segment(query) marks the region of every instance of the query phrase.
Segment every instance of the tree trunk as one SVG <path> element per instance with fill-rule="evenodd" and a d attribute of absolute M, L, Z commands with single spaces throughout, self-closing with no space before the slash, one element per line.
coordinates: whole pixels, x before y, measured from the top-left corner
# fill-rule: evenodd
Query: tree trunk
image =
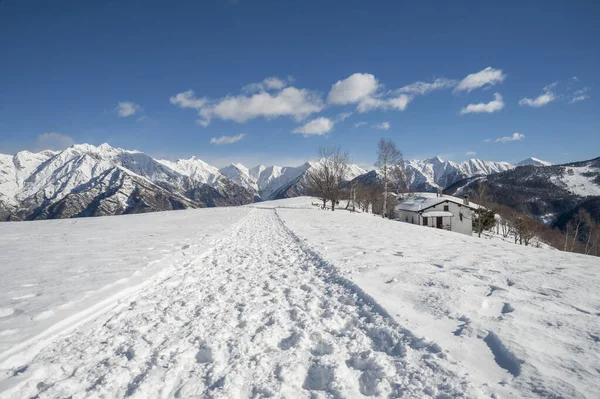
<path fill-rule="evenodd" d="M 331 208 L 332 206 L 332 211 L 336 210 L 335 209 L 335 201 L 331 201 L 332 205 Z"/>
<path fill-rule="evenodd" d="M 387 166 L 385 166 L 384 169 L 384 195 L 383 202 L 382 217 L 385 218 L 385 216 L 387 208 L 387 188 L 388 184 L 387 179 Z"/>
<path fill-rule="evenodd" d="M 323 201 L 323 205 L 322 209 L 326 209 L 326 199 L 321 200 Z"/>
<path fill-rule="evenodd" d="M 578 235 L 581 222 L 581 220 L 579 220 L 576 226 L 576 227 L 572 243 L 571 247 L 570 252 L 573 252 L 576 240 L 577 240 Z"/>

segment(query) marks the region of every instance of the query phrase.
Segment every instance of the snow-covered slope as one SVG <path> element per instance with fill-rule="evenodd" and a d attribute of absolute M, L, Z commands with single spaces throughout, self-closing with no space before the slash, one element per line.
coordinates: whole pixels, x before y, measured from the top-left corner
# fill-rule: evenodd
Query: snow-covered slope
<path fill-rule="evenodd" d="M 553 164 L 552 163 L 538 159 L 538 158 L 531 157 L 519 162 L 514 166 L 523 166 L 527 165 L 540 166 L 550 166 Z"/>
<path fill-rule="evenodd" d="M 0 275 L 9 277 L 0 279 L 0 397 L 187 397 L 390 398 L 595 398 L 600 396 L 598 337 L 599 281 L 597 258 L 456 235 L 449 232 L 385 220 L 367 214 L 320 211 L 310 205 L 314 198 L 299 198 L 224 209 L 203 209 L 145 215 L 0 225 Z"/>
<path fill-rule="evenodd" d="M 405 162 L 405 168 L 407 177 L 408 185 L 411 191 L 435 191 L 439 188 L 443 189 L 462 179 L 479 175 L 487 175 L 502 172 L 514 168 L 512 164 L 505 162 L 495 162 L 472 159 L 459 163 L 451 161 L 445 161 L 438 157 L 424 160 L 409 160 Z"/>
<path fill-rule="evenodd" d="M 218 169 L 195 157 L 192 157 L 188 159 L 181 159 L 176 161 L 162 160 L 158 160 L 158 162 L 181 174 L 201 183 L 210 185 L 214 187 L 222 176 L 218 170 Z"/>
<path fill-rule="evenodd" d="M 259 165 L 249 170 L 251 176 L 256 180 L 261 198 L 266 199 L 270 199 L 273 193 L 301 177 L 310 167 L 310 163 L 308 162 L 297 167 L 282 167 L 274 165 L 270 166 Z"/>

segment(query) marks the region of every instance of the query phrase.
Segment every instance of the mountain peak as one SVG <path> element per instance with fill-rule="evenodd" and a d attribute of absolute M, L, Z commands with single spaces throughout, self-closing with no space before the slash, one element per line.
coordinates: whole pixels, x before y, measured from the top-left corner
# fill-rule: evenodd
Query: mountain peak
<path fill-rule="evenodd" d="M 553 164 L 552 163 L 545 161 L 539 159 L 534 157 L 530 157 L 517 163 L 516 166 L 523 166 L 527 165 L 540 166 L 550 166 Z"/>

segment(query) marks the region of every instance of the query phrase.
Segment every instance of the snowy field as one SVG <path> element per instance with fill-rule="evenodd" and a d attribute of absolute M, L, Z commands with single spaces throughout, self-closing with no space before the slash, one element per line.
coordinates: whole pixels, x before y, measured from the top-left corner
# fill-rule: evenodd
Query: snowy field
<path fill-rule="evenodd" d="M 22 349 L 20 345 L 52 326 L 56 329 L 71 326 L 93 306 L 103 301 L 109 306 L 114 302 L 110 300 L 113 295 L 122 295 L 123 291 L 139 284 L 157 272 L 179 264 L 188 256 L 194 256 L 209 249 L 215 239 L 246 215 L 250 209 L 237 207 L 204 209 L 200 211 L 182 211 L 110 217 L 28 222 L 0 223 L 0 335 L 0 360 L 8 354 Z M 64 326 L 56 326 L 57 323 L 68 318 Z"/>
<path fill-rule="evenodd" d="M 101 218 L 0 224 L 0 398 L 109 397 L 212 397 L 216 398 L 277 397 L 295 398 L 416 397 L 450 398 L 461 397 L 600 398 L 600 324 L 600 259 L 472 237 L 386 220 L 368 214 L 320 211 L 311 205 L 317 199 L 298 198 L 233 208 L 208 209 Z"/>

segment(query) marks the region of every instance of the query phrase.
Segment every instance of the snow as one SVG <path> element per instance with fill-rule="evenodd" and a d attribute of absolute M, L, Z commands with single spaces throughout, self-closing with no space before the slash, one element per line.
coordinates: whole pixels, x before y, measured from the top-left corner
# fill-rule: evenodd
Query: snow
<path fill-rule="evenodd" d="M 566 188 L 574 194 L 582 197 L 593 196 L 600 196 L 600 186 L 593 181 L 591 177 L 585 176 L 586 173 L 598 173 L 598 169 L 587 166 L 581 167 L 565 167 L 565 174 L 561 177 L 552 176 L 551 179 L 554 183 Z"/>
<path fill-rule="evenodd" d="M 464 200 L 460 198 L 448 195 L 439 196 L 435 193 L 419 192 L 408 194 L 406 198 L 400 200 L 396 208 L 401 210 L 418 211 L 429 208 L 446 201 L 450 201 L 461 205 L 468 206 L 474 209 L 476 209 L 480 206 L 470 201 L 468 205 L 464 205 Z"/>
<path fill-rule="evenodd" d="M 539 159 L 534 157 L 531 157 L 517 163 L 516 166 L 532 165 L 535 166 L 549 166 L 553 165 L 552 163 L 545 161 Z"/>
<path fill-rule="evenodd" d="M 187 176 L 202 183 L 210 185 L 214 187 L 222 176 L 218 169 L 195 157 L 192 157 L 188 159 L 181 159 L 176 161 L 162 160 L 156 161 L 185 176 Z"/>
<path fill-rule="evenodd" d="M 209 249 L 213 240 L 250 212 L 245 207 L 233 208 L 220 208 L 110 217 L 30 222 L 0 223 L 0 273 L 3 277 L 0 281 L 0 308 L 14 309 L 13 316 L 0 318 L 0 330 L 13 330 L 18 333 L 0 337 L 0 361 L 11 347 L 31 339 L 59 321 L 72 316 L 102 299 L 117 293 L 126 287 L 135 285 L 174 263 L 184 259 L 182 253 L 198 253 Z"/>
<path fill-rule="evenodd" d="M 0 284 L 0 369 L 0 396 L 8 398 L 35 397 L 288 397 L 499 397 L 600 397 L 599 314 L 599 258 L 526 247 L 387 220 L 368 214 L 318 210 L 315 198 L 304 197 L 233 207 L 87 219 L 0 224 L 0 271 L 5 277 Z"/>
<path fill-rule="evenodd" d="M 428 188 L 432 189 L 440 187 L 445 188 L 461 179 L 481 175 L 487 175 L 502 172 L 514 168 L 513 165 L 507 162 L 500 162 L 486 161 L 478 159 L 472 159 L 459 163 L 451 161 L 445 161 L 439 157 L 422 160 L 409 160 L 405 162 L 409 188 L 412 190 L 422 190 Z"/>
<path fill-rule="evenodd" d="M 368 214 L 278 209 L 278 213 L 286 225 L 320 256 L 341 269 L 342 275 L 358 285 L 392 315 L 405 328 L 440 345 L 449 358 L 465 366 L 473 383 L 482 388 L 487 396 L 494 394 L 498 397 L 600 397 L 600 353 L 597 348 L 600 333 L 599 318 L 600 300 L 596 288 L 600 282 L 598 258 L 515 245 L 497 240 L 482 240 L 436 229 L 384 220 Z"/>

